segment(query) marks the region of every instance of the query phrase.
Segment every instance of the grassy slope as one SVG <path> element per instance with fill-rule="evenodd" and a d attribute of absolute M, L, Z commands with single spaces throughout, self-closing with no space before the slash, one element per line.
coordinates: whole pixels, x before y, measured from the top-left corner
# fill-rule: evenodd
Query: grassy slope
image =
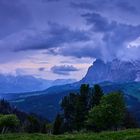
<path fill-rule="evenodd" d="M 70 134 L 57 136 L 50 136 L 43 134 L 45 135 L 41 134 L 14 134 L 0 135 L 0 140 L 140 140 L 140 129 L 137 129 L 133 130 L 129 130 L 117 132 L 103 132 L 99 134 L 94 133 L 82 134 L 72 134 L 74 135 Z"/>

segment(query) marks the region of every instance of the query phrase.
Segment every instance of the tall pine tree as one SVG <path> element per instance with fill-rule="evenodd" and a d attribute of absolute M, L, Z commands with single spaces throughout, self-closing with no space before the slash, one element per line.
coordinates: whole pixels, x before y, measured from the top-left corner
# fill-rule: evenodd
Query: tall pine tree
<path fill-rule="evenodd" d="M 94 85 L 94 86 L 92 90 L 92 96 L 91 107 L 93 107 L 99 105 L 101 99 L 103 95 L 104 95 L 102 90 L 100 86 L 98 84 Z"/>
<path fill-rule="evenodd" d="M 58 114 L 55 120 L 53 127 L 53 134 L 56 135 L 63 133 L 62 132 L 61 128 L 62 124 L 62 118 L 60 114 Z"/>

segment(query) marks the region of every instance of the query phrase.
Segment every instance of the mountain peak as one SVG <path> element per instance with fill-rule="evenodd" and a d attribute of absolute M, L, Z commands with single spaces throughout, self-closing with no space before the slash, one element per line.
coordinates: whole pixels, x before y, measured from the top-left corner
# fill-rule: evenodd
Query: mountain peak
<path fill-rule="evenodd" d="M 97 59 L 93 64 L 88 70 L 87 74 L 85 76 L 80 82 L 84 83 L 95 84 L 93 83 L 98 83 L 106 81 L 115 82 L 129 82 L 138 80 L 140 76 L 140 61 L 122 61 L 118 59 L 115 59 L 111 61 L 105 63 L 103 60 Z"/>
<path fill-rule="evenodd" d="M 93 63 L 93 64 L 97 63 L 98 64 L 103 64 L 104 62 L 104 61 L 100 59 L 96 59 Z"/>

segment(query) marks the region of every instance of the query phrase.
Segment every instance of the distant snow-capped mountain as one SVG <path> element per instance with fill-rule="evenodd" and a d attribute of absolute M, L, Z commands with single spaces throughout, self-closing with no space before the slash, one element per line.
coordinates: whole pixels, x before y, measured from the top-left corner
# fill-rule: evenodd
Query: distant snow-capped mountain
<path fill-rule="evenodd" d="M 136 81 L 140 81 L 140 61 L 121 61 L 117 59 L 113 60 L 114 61 L 107 62 L 105 63 L 104 61 L 97 59 L 93 64 L 88 70 L 87 74 L 85 76 L 80 82 L 81 83 L 90 83 L 88 84 L 98 83 L 106 81 L 115 82 L 127 82 Z"/>
<path fill-rule="evenodd" d="M 72 83 L 76 81 L 77 80 L 71 79 L 61 79 L 53 80 L 49 80 L 38 78 L 36 78 L 32 76 L 28 75 L 18 76 L 8 75 L 4 75 L 0 74 L 0 93 L 14 93 L 27 92 L 38 91 L 46 89 L 52 86 L 58 85 L 62 85 Z"/>

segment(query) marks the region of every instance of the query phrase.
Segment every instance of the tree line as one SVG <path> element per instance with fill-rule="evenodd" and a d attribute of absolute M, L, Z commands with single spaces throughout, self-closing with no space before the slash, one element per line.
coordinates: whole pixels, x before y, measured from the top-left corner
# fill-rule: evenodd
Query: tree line
<path fill-rule="evenodd" d="M 55 120 L 53 128 L 53 133 L 56 134 L 61 134 L 66 132 L 83 131 L 91 131 L 98 132 L 108 130 L 117 130 L 130 128 L 134 128 L 138 127 L 137 123 L 133 116 L 132 116 L 130 112 L 128 112 L 124 99 L 123 94 L 120 93 L 122 92 L 114 92 L 104 95 L 103 91 L 99 85 L 94 85 L 94 87 L 90 88 L 88 84 L 82 84 L 80 88 L 80 92 L 78 93 L 71 93 L 67 96 L 64 97 L 61 103 L 61 105 L 63 112 L 60 114 L 58 114 Z"/>
<path fill-rule="evenodd" d="M 47 133 L 47 129 L 46 127 L 49 123 L 49 121 L 35 114 L 31 113 L 29 114 L 21 111 L 16 108 L 11 106 L 6 100 L 2 99 L 1 101 L 0 99 L 0 133 L 2 134 L 12 132 L 18 132 L 35 133 L 37 132 L 42 133 Z"/>
<path fill-rule="evenodd" d="M 59 112 L 54 121 L 55 122 L 49 122 L 48 120 L 41 117 L 35 114 L 28 114 L 24 112 L 19 111 L 18 109 L 11 106 L 8 102 L 4 100 L 0 100 L 0 131 L 2 134 L 11 132 L 15 132 L 38 133 L 45 133 L 58 135 L 56 134 L 62 134 L 66 132 L 72 133 L 76 131 L 76 132 L 83 131 L 91 131 L 98 132 L 108 130 L 117 130 L 130 128 L 134 128 L 138 127 L 138 125 L 136 121 L 130 112 L 128 112 L 127 107 L 126 107 L 123 95 L 119 92 L 113 92 L 108 94 L 104 94 L 102 89 L 99 85 L 95 84 L 92 88 L 87 84 L 82 84 L 80 88 L 79 93 L 71 93 L 63 98 L 60 104 L 62 109 L 60 113 Z"/>

